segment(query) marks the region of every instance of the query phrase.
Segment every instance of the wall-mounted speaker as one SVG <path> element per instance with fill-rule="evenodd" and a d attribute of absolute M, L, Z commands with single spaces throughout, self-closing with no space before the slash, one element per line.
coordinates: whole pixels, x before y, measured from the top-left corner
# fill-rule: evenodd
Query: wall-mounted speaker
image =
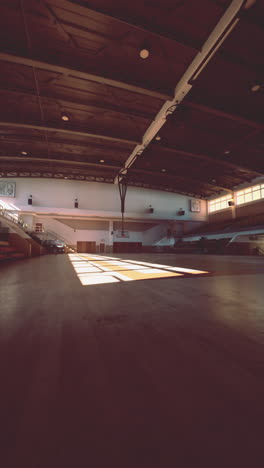
<path fill-rule="evenodd" d="M 183 216 L 185 214 L 185 210 L 180 209 L 178 212 L 179 217 L 180 216 Z"/>
<path fill-rule="evenodd" d="M 235 205 L 234 201 L 230 200 L 229 202 L 228 200 L 228 205 L 230 206 L 234 206 Z"/>
<path fill-rule="evenodd" d="M 32 195 L 30 195 L 28 199 L 28 205 L 32 205 Z"/>
<path fill-rule="evenodd" d="M 74 203 L 74 207 L 77 208 L 78 208 L 78 199 L 76 198 Z"/>
<path fill-rule="evenodd" d="M 154 213 L 154 208 L 149 208 L 149 213 Z"/>

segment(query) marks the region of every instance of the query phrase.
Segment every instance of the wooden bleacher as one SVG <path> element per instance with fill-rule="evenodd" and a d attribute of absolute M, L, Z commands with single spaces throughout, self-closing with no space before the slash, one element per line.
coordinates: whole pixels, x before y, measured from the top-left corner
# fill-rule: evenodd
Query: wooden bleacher
<path fill-rule="evenodd" d="M 213 223 L 207 223 L 200 227 L 196 230 L 189 233 L 192 235 L 200 234 L 223 233 L 234 232 L 241 229 L 241 230 L 246 229 L 260 227 L 264 226 L 264 213 L 263 213 L 257 215 L 238 218 L 232 220 Z"/>

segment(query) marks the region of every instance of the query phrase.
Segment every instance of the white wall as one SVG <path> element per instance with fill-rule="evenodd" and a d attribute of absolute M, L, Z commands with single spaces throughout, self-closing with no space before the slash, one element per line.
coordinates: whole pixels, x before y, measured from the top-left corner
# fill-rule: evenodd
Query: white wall
<path fill-rule="evenodd" d="M 120 216 L 120 201 L 118 187 L 117 185 L 83 181 L 79 181 L 32 178 L 19 178 L 15 179 L 2 179 L 0 180 L 12 181 L 16 182 L 16 198 L 1 198 L 5 201 L 9 201 L 23 211 L 39 213 L 57 213 L 74 215 L 105 216 Z M 126 201 L 126 216 L 136 217 L 139 219 L 172 219 L 206 221 L 206 201 L 201 199 L 201 213 L 190 212 L 190 197 L 167 192 L 157 191 L 148 189 L 132 187 L 128 187 Z M 26 203 L 29 195 L 33 196 L 33 203 L 32 207 Z M 175 213 L 181 208 L 186 211 L 184 216 L 179 216 Z M 74 209 L 74 200 L 76 197 L 79 201 L 79 209 Z M 147 213 L 150 204 L 155 209 L 153 214 Z"/>
<path fill-rule="evenodd" d="M 75 246 L 78 241 L 95 241 L 99 245 L 102 241 L 107 245 L 112 245 L 114 241 L 121 242 L 140 242 L 144 245 L 153 245 L 160 241 L 168 243 L 166 236 L 167 229 L 175 221 L 185 222 L 188 224 L 193 221 L 202 222 L 206 221 L 206 201 L 201 200 L 201 213 L 190 212 L 190 202 L 191 198 L 183 195 L 134 187 L 128 187 L 127 192 L 125 218 L 139 221 L 139 229 L 129 231 L 129 238 L 118 238 L 115 231 L 112 235 L 113 227 L 112 219 L 121 219 L 119 191 L 117 185 L 80 181 L 45 179 L 20 178 L 11 180 L 16 182 L 16 198 L 2 198 L 2 200 L 15 205 L 22 213 L 24 221 L 30 225 L 42 223 L 45 229 L 53 231 L 62 239 Z M 109 230 L 89 229 L 90 230 L 76 229 L 54 219 L 60 217 L 76 217 L 85 219 L 89 218 L 109 220 Z M 140 230 L 140 223 L 144 220 L 152 221 L 159 220 L 154 228 Z M 27 204 L 28 196 L 32 194 L 33 202 L 32 206 Z M 74 208 L 74 199 L 78 197 L 79 209 Z M 186 210 L 184 216 L 176 215 L 180 209 Z M 149 205 L 154 208 L 154 213 L 149 213 Z"/>

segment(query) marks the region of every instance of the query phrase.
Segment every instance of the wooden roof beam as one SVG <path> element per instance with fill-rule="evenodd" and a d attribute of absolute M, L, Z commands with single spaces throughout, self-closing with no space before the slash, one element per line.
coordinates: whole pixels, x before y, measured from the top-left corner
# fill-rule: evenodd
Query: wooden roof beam
<path fill-rule="evenodd" d="M 232 114 L 204 105 L 191 101 L 186 100 L 184 104 L 185 107 L 200 111 L 211 115 L 229 120 L 231 120 L 240 124 L 243 125 L 257 129 L 263 132 L 264 128 L 264 124 L 263 123 L 250 120 L 244 118 L 237 115 Z"/>
<path fill-rule="evenodd" d="M 120 116 L 124 115 L 128 115 L 134 117 L 145 118 L 143 119 L 149 120 L 153 118 L 153 115 L 132 109 L 128 109 L 120 108 L 120 106 L 112 106 L 108 104 L 97 104 L 91 103 L 89 104 L 80 99 L 75 100 L 64 98 L 65 97 L 56 96 L 56 93 L 45 93 L 44 94 L 42 90 L 40 94 L 41 99 L 47 100 L 53 103 L 59 103 L 64 106 L 76 107 L 76 111 L 87 111 L 87 107 L 95 111 L 100 110 L 107 111 L 118 114 Z M 5 91 L 12 94 L 19 94 L 24 96 L 28 96 L 36 98 L 39 97 L 31 91 L 23 89 L 3 87 L 0 86 L 0 91 Z"/>
<path fill-rule="evenodd" d="M 18 161 L 26 162 L 30 165 L 32 163 L 50 163 L 59 164 L 67 166 L 74 166 L 82 168 L 93 168 L 107 169 L 118 170 L 120 167 L 120 165 L 111 165 L 103 163 L 93 163 L 89 162 L 73 161 L 60 159 L 41 157 L 24 157 L 12 156 L 0 156 L 0 165 L 2 160 L 9 162 Z"/>
<path fill-rule="evenodd" d="M 187 186 L 188 183 L 192 187 L 196 185 L 201 185 L 203 186 L 205 190 L 224 191 L 232 192 L 232 190 L 225 187 L 205 182 L 199 179 L 192 179 L 188 177 L 177 176 L 166 173 L 164 173 L 153 171 L 148 171 L 140 169 L 137 169 L 131 168 L 128 174 L 130 173 L 141 174 L 145 176 L 157 177 L 161 179 L 169 181 L 169 180 L 177 182 L 183 183 Z"/>
<path fill-rule="evenodd" d="M 91 133 L 81 131 L 62 128 L 44 126 L 32 124 L 16 123 L 12 122 L 0 121 L 0 128 L 3 127 L 29 130 L 33 130 L 62 133 L 75 136 L 82 136 L 84 137 L 104 140 L 110 142 L 119 142 L 123 144 L 134 145 L 138 143 L 134 140 L 129 140 L 111 136 Z"/>
<path fill-rule="evenodd" d="M 163 146 L 159 146 L 159 149 L 163 151 L 168 153 L 181 155 L 188 158 L 193 159 L 206 161 L 210 163 L 211 164 L 219 165 L 220 166 L 227 167 L 234 170 L 239 170 L 245 173 L 249 173 L 250 172 L 256 175 L 257 176 L 263 175 L 264 174 L 260 172 L 253 169 L 232 163 L 231 162 L 218 159 L 205 155 L 196 153 L 188 152 L 184 151 L 184 150 L 167 147 Z M 158 152 L 158 147 L 157 150 Z"/>
<path fill-rule="evenodd" d="M 148 96 L 164 101 L 164 100 L 171 99 L 172 96 L 162 93 L 123 82 L 86 72 L 80 70 L 72 69 L 68 67 L 58 65 L 45 62 L 41 60 L 31 58 L 24 56 L 20 56 L 4 52 L 0 52 L 0 60 L 21 65 L 27 66 L 58 73 L 67 75 L 73 78 L 78 78 L 121 89 L 131 92 Z"/>

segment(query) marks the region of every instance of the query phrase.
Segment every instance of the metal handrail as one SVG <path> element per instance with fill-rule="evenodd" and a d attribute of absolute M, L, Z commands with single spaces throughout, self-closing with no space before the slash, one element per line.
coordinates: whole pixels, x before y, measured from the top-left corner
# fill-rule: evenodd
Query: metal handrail
<path fill-rule="evenodd" d="M 16 210 L 7 210 L 4 206 L 0 204 L 0 215 L 1 215 L 5 218 L 15 223 L 16 224 L 25 231 L 28 227 L 28 223 L 24 223 L 22 216 L 21 218 L 17 213 L 19 212 Z"/>
<path fill-rule="evenodd" d="M 43 233 L 53 236 L 55 239 L 64 241 L 66 244 L 71 245 L 71 243 L 67 239 L 60 235 L 59 235 L 55 232 L 48 229 L 47 230 L 43 229 L 42 232 Z"/>
<path fill-rule="evenodd" d="M 18 213 L 18 211 L 14 210 L 7 210 L 4 206 L 0 204 L 0 215 L 1 215 L 8 220 L 9 220 L 13 222 L 19 226 L 24 232 L 30 235 L 37 232 L 33 229 L 33 227 L 26 223 L 24 221 L 22 217 L 13 215 L 14 213 Z M 71 246 L 71 243 L 66 239 L 54 232 L 49 230 L 45 230 L 41 231 L 47 234 L 51 234 L 56 239 L 64 241 L 67 246 Z"/>

